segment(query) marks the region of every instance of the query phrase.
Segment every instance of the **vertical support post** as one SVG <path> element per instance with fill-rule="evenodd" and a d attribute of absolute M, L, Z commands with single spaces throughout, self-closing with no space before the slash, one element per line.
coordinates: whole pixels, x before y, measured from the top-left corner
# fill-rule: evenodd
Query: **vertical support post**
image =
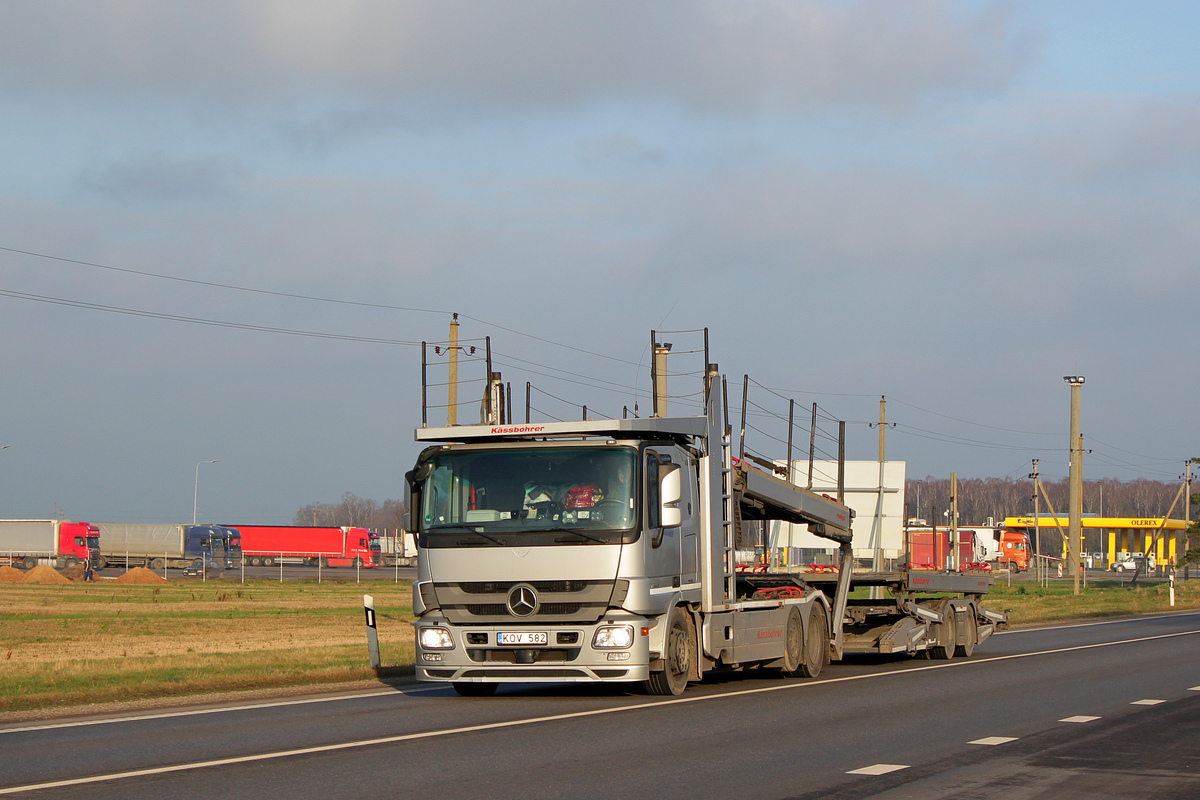
<path fill-rule="evenodd" d="M 814 401 L 812 408 L 812 413 L 810 427 L 810 437 L 809 460 L 807 483 L 806 489 L 811 490 L 813 485 L 813 476 L 815 456 L 815 431 L 817 412 L 817 405 Z"/>
<path fill-rule="evenodd" d="M 422 416 L 422 427 L 427 427 L 427 411 L 428 407 L 427 396 L 427 389 L 428 385 L 427 374 L 427 342 L 422 340 L 421 347 L 421 394 Z"/>
<path fill-rule="evenodd" d="M 505 422 L 511 425 L 513 421 L 512 416 L 511 382 L 506 383 L 506 400 L 505 404 L 507 413 Z"/>
<path fill-rule="evenodd" d="M 672 346 L 670 343 L 654 344 L 653 356 L 654 372 L 653 382 L 654 396 L 654 416 L 661 418 L 667 416 L 668 380 L 667 359 Z"/>
<path fill-rule="evenodd" d="M 839 436 L 838 459 L 837 486 L 837 499 L 839 503 L 844 503 L 845 497 L 845 457 L 846 425 L 846 421 L 839 421 Z"/>
<path fill-rule="evenodd" d="M 746 447 L 745 445 L 746 431 L 746 423 L 748 399 L 748 374 L 744 374 L 742 406 L 741 411 L 740 439 L 739 444 L 739 460 L 744 463 Z"/>
<path fill-rule="evenodd" d="M 950 476 L 950 538 L 951 552 L 950 563 L 952 571 L 958 571 L 960 567 L 959 556 L 958 510 L 957 487 L 957 474 L 953 471 Z"/>
<path fill-rule="evenodd" d="M 373 596 L 364 594 L 363 599 L 367 631 L 368 651 L 372 668 L 378 670 L 381 666 L 381 661 L 377 634 L 376 617 Z"/>
<path fill-rule="evenodd" d="M 789 483 L 793 483 L 792 477 L 793 467 L 792 457 L 793 439 L 794 415 L 794 400 L 789 398 L 788 432 L 787 439 L 787 454 L 785 478 Z M 810 482 L 809 488 L 812 488 Z"/>

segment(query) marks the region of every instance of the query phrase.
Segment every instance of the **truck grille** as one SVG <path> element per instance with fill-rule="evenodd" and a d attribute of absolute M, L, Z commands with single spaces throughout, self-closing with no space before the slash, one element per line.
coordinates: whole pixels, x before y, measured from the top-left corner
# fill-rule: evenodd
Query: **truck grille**
<path fill-rule="evenodd" d="M 470 624 L 491 623 L 510 623 L 517 619 L 541 622 L 596 622 L 609 607 L 613 595 L 614 581 L 593 581 L 559 580 L 560 581 L 438 583 L 434 585 L 437 603 L 450 622 Z M 508 593 L 520 582 L 532 586 L 537 594 L 538 606 L 537 612 L 528 617 L 518 618 L 509 613 L 507 606 Z"/>

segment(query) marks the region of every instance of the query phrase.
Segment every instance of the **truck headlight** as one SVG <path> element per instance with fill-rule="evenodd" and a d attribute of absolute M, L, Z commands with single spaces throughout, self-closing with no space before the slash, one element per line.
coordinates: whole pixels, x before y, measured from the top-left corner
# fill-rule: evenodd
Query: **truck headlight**
<path fill-rule="evenodd" d="M 629 648 L 633 642 L 633 627 L 629 625 L 620 626 L 607 626 L 601 627 L 596 630 L 592 644 L 593 648 Z"/>
<path fill-rule="evenodd" d="M 419 630 L 419 641 L 422 648 L 430 650 L 446 650 L 453 649 L 454 645 L 453 641 L 447 629 L 439 627 L 426 627 Z"/>

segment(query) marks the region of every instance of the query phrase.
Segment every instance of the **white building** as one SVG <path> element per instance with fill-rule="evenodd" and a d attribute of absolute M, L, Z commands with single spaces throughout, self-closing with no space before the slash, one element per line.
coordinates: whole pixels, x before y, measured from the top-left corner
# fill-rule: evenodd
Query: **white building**
<path fill-rule="evenodd" d="M 877 557 L 883 559 L 880 566 L 886 567 L 887 561 L 898 558 L 904 547 L 904 494 L 906 461 L 886 461 L 881 466 L 879 461 L 846 461 L 845 466 L 845 488 L 844 503 L 856 512 L 852 526 L 854 556 L 859 559 L 873 562 Z M 832 552 L 836 549 L 830 541 L 809 533 L 808 526 L 776 521 L 770 524 L 771 549 L 794 548 Z M 837 461 L 814 461 L 813 466 L 812 491 L 837 497 Z M 807 485 L 809 461 L 793 461 L 792 481 L 801 486 Z M 806 556 L 791 551 L 791 559 Z"/>

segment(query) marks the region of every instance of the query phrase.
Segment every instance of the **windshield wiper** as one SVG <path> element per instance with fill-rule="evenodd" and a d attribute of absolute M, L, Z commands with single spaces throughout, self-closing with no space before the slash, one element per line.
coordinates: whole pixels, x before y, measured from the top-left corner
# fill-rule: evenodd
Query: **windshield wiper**
<path fill-rule="evenodd" d="M 579 530 L 562 527 L 556 527 L 539 531 L 531 531 L 534 532 L 558 532 L 565 533 L 580 537 L 601 544 L 606 544 L 610 543 L 605 540 Z M 555 543 L 565 543 L 571 541 L 563 537 L 555 537 Z"/>
<path fill-rule="evenodd" d="M 474 527 L 466 525 L 445 525 L 428 529 L 427 533 L 471 533 L 484 538 L 498 545 L 507 546 L 503 540 L 497 538 Z M 460 540 L 455 544 L 470 544 L 470 540 Z"/>

